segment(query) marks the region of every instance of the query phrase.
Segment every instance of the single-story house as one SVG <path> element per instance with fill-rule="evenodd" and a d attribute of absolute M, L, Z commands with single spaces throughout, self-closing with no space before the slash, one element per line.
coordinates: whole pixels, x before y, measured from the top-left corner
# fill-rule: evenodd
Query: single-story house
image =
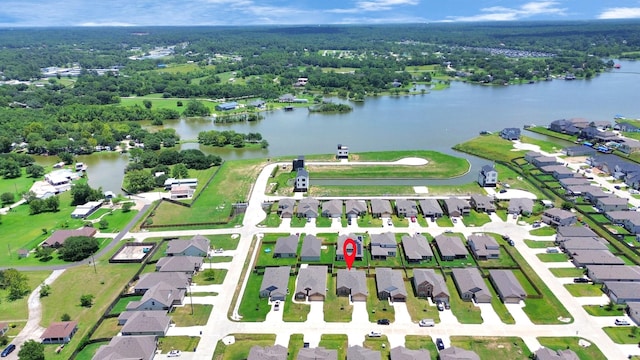
<path fill-rule="evenodd" d="M 186 240 L 172 240 L 168 242 L 166 253 L 167 256 L 198 256 L 202 257 L 207 256 L 210 250 L 210 240 L 202 235 L 196 235 L 190 239 Z"/>
<path fill-rule="evenodd" d="M 256 345 L 251 347 L 248 355 L 247 360 L 286 360 L 288 356 L 288 349 L 285 347 L 280 345 L 268 346 L 263 347 Z"/>
<path fill-rule="evenodd" d="M 565 240 L 559 243 L 560 248 L 564 251 L 568 253 L 572 253 L 579 250 L 608 250 L 608 245 L 607 247 L 606 241 L 599 237 L 594 237 L 590 238 L 565 238 Z"/>
<path fill-rule="evenodd" d="M 568 238 L 592 237 L 596 237 L 598 236 L 594 231 L 589 228 L 585 226 L 579 225 L 581 226 L 559 226 L 556 230 L 557 234 L 556 235 L 556 242 L 559 243 L 563 241 Z"/>
<path fill-rule="evenodd" d="M 629 316 L 636 324 L 636 325 L 640 326 L 640 302 L 629 301 L 627 304 L 626 312 Z"/>
<path fill-rule="evenodd" d="M 603 290 L 609 297 L 614 304 L 625 304 L 628 302 L 640 302 L 640 282 L 604 282 Z"/>
<path fill-rule="evenodd" d="M 438 218 L 443 216 L 443 211 L 440 205 L 436 199 L 423 199 L 418 201 L 423 215 L 426 217 Z"/>
<path fill-rule="evenodd" d="M 345 211 L 346 209 L 346 216 L 349 218 L 354 218 L 360 216 L 366 215 L 367 211 L 367 203 L 363 200 L 358 200 L 350 199 L 346 201 Z"/>
<path fill-rule="evenodd" d="M 171 272 L 151 272 L 149 273 L 141 274 L 140 278 L 134 287 L 134 294 L 143 294 L 158 283 L 163 282 L 174 288 L 184 290 L 188 288 L 191 278 L 183 273 Z"/>
<path fill-rule="evenodd" d="M 626 154 L 630 154 L 635 152 L 640 151 L 640 141 L 633 139 L 627 138 L 623 138 L 616 141 L 619 141 L 619 146 L 616 148 L 620 151 Z"/>
<path fill-rule="evenodd" d="M 454 268 L 452 271 L 454 282 L 462 300 L 467 301 L 474 301 L 477 303 L 490 303 L 492 296 L 485 281 L 482 277 L 479 270 L 476 268 Z"/>
<path fill-rule="evenodd" d="M 445 210 L 450 217 L 459 217 L 464 215 L 468 215 L 470 213 L 471 207 L 468 201 L 458 198 L 448 198 L 443 201 Z"/>
<path fill-rule="evenodd" d="M 198 179 L 196 178 L 189 178 L 181 179 L 171 178 L 167 178 L 164 183 L 164 186 L 165 190 L 168 190 L 175 186 L 188 186 L 193 188 L 197 188 L 198 183 Z"/>
<path fill-rule="evenodd" d="M 350 301 L 366 301 L 369 294 L 368 293 L 366 277 L 365 271 L 353 269 L 350 270 L 346 269 L 339 269 L 337 274 L 336 293 L 339 296 L 350 296 Z"/>
<path fill-rule="evenodd" d="M 49 325 L 49 326 L 40 337 L 43 344 L 66 344 L 70 342 L 73 336 L 78 330 L 78 321 L 64 321 L 62 322 L 55 322 Z"/>
<path fill-rule="evenodd" d="M 97 229 L 90 227 L 81 227 L 83 228 L 72 230 L 57 230 L 52 233 L 41 245 L 43 247 L 60 248 L 64 243 L 69 237 L 84 236 L 93 237 L 97 233 Z"/>
<path fill-rule="evenodd" d="M 275 245 L 273 253 L 273 258 L 293 258 L 297 256 L 297 249 L 299 240 L 298 235 L 290 235 L 290 236 L 278 238 Z"/>
<path fill-rule="evenodd" d="M 481 187 L 496 187 L 498 180 L 498 173 L 493 165 L 484 165 L 481 169 L 478 176 L 478 182 Z"/>
<path fill-rule="evenodd" d="M 526 153 L 525 152 L 524 158 L 526 162 L 532 163 L 535 158 L 543 156 L 542 154 L 534 151 L 530 151 Z"/>
<path fill-rule="evenodd" d="M 279 200 L 277 214 L 282 218 L 292 218 L 296 201 L 294 199 L 290 198 L 284 198 Z"/>
<path fill-rule="evenodd" d="M 391 349 L 390 354 L 390 360 L 418 360 L 431 359 L 431 355 L 429 351 L 425 349 L 413 350 L 408 349 L 403 346 L 398 346 Z"/>
<path fill-rule="evenodd" d="M 341 218 L 343 209 L 343 204 L 342 200 L 333 199 L 328 201 L 323 202 L 322 207 L 322 216 L 332 218 Z"/>
<path fill-rule="evenodd" d="M 441 259 L 444 261 L 451 261 L 455 259 L 464 259 L 470 254 L 459 237 L 441 234 L 435 237 L 436 245 L 440 254 Z"/>
<path fill-rule="evenodd" d="M 183 273 L 189 276 L 194 274 L 202 268 L 203 262 L 203 257 L 193 256 L 173 256 L 167 257 L 160 258 L 156 264 L 156 271 L 161 272 L 178 272 Z"/>
<path fill-rule="evenodd" d="M 148 289 L 139 301 L 132 301 L 127 304 L 126 310 L 130 311 L 153 310 L 164 310 L 171 311 L 175 305 L 182 305 L 186 292 L 182 289 L 175 288 L 164 282 L 160 282 Z"/>
<path fill-rule="evenodd" d="M 168 312 L 163 310 L 155 310 L 147 311 L 144 310 L 140 311 L 125 311 L 121 313 L 118 317 L 118 325 L 120 326 L 125 325 L 127 321 L 135 315 L 140 313 L 145 314 L 149 316 L 165 316 L 169 313 Z"/>
<path fill-rule="evenodd" d="M 513 198 L 509 200 L 508 207 L 508 213 L 511 214 L 524 215 L 528 215 L 532 213 L 534 204 L 532 199 L 526 198 Z"/>
<path fill-rule="evenodd" d="M 392 302 L 406 302 L 407 293 L 402 275 L 402 273 L 398 270 L 394 270 L 390 268 L 376 268 L 376 282 L 378 297 L 381 300 L 391 299 Z"/>
<path fill-rule="evenodd" d="M 308 234 L 304 237 L 301 249 L 300 256 L 301 261 L 309 262 L 310 261 L 320 261 L 322 244 L 321 240 L 315 236 L 310 234 Z"/>
<path fill-rule="evenodd" d="M 420 234 L 413 235 L 402 235 L 402 245 L 404 252 L 406 260 L 411 263 L 420 262 L 424 260 L 429 261 L 433 260 L 433 253 L 431 248 L 425 236 Z"/>
<path fill-rule="evenodd" d="M 496 240 L 491 236 L 484 234 L 473 234 L 469 236 L 467 241 L 475 258 L 478 260 L 499 259 L 500 255 L 500 247 Z"/>
<path fill-rule="evenodd" d="M 296 360 L 337 360 L 338 355 L 337 350 L 333 349 L 325 349 L 324 347 L 310 348 L 304 348 L 299 350 Z"/>
<path fill-rule="evenodd" d="M 569 211 L 557 208 L 550 208 L 552 209 L 547 209 L 543 212 L 541 220 L 546 223 L 550 225 L 557 226 L 569 226 L 577 222 L 577 215 Z"/>
<path fill-rule="evenodd" d="M 472 194 L 470 200 L 470 205 L 478 212 L 484 212 L 488 213 L 495 212 L 496 208 L 493 198 L 485 195 L 476 194 Z"/>
<path fill-rule="evenodd" d="M 390 217 L 393 213 L 391 206 L 390 201 L 385 199 L 371 199 L 371 212 L 372 216 L 377 218 L 384 217 Z"/>
<path fill-rule="evenodd" d="M 592 155 L 596 154 L 596 150 L 591 147 L 583 145 L 579 145 L 577 146 L 573 146 L 563 149 L 563 152 L 568 156 L 592 156 Z"/>
<path fill-rule="evenodd" d="M 297 217 L 306 218 L 318 218 L 318 211 L 319 201 L 316 199 L 311 197 L 307 197 L 300 200 L 297 207 L 296 214 Z"/>
<path fill-rule="evenodd" d="M 275 301 L 277 300 L 284 301 L 288 292 L 288 285 L 291 268 L 290 266 L 281 266 L 279 267 L 267 267 L 265 270 L 259 293 L 259 297 L 264 298 L 269 298 L 270 301 Z"/>
<path fill-rule="evenodd" d="M 568 254 L 571 259 L 576 267 L 583 267 L 587 265 L 624 265 L 624 261 L 614 255 L 608 250 L 576 250 Z"/>
<path fill-rule="evenodd" d="M 399 217 L 416 217 L 418 214 L 418 210 L 416 202 L 414 200 L 402 199 L 396 199 L 396 212 Z"/>
<path fill-rule="evenodd" d="M 110 340 L 109 344 L 100 346 L 92 359 L 95 360 L 132 359 L 148 360 L 152 360 L 156 354 L 157 346 L 156 336 L 115 336 Z"/>
<path fill-rule="evenodd" d="M 324 301 L 326 296 L 328 267 L 326 266 L 307 266 L 309 267 L 304 267 L 299 270 L 296 286 L 295 298 L 298 300 L 319 301 Z"/>
<path fill-rule="evenodd" d="M 449 303 L 449 292 L 444 279 L 442 275 L 437 273 L 432 269 L 419 269 L 415 268 L 413 274 L 413 283 L 417 298 L 426 298 L 430 297 L 435 302 L 441 301 L 445 303 Z"/>
<path fill-rule="evenodd" d="M 226 103 L 222 103 L 215 106 L 215 109 L 218 111 L 228 111 L 236 109 L 239 106 L 237 102 L 228 102 Z"/>
<path fill-rule="evenodd" d="M 84 204 L 76 206 L 76 208 L 71 214 L 72 218 L 80 219 L 84 219 L 93 213 L 101 207 L 104 201 L 105 200 L 94 201 L 88 202 Z"/>
<path fill-rule="evenodd" d="M 582 194 L 586 200 L 595 205 L 596 204 L 598 199 L 603 198 L 611 197 L 612 193 L 604 192 L 601 188 L 593 186 L 589 186 L 589 188 L 585 191 Z"/>
<path fill-rule="evenodd" d="M 539 168 L 550 165 L 554 165 L 559 163 L 555 157 L 545 156 L 540 156 L 532 159 L 531 163 L 535 166 Z"/>
<path fill-rule="evenodd" d="M 589 179 L 587 179 L 583 177 L 573 177 L 569 178 L 566 178 L 559 180 L 561 186 L 565 189 L 566 189 L 571 186 L 587 186 L 591 184 Z"/>
<path fill-rule="evenodd" d="M 548 348 L 542 347 L 535 352 L 534 357 L 535 360 L 581 360 L 578 356 L 573 350 L 567 349 L 553 350 Z"/>
<path fill-rule="evenodd" d="M 192 199 L 195 191 L 196 190 L 188 186 L 182 185 L 178 185 L 180 186 L 175 186 L 171 187 L 170 192 L 170 199 L 174 200 L 185 199 Z"/>
<path fill-rule="evenodd" d="M 353 234 L 349 234 L 347 235 L 339 235 L 338 238 L 336 250 L 336 260 L 344 260 L 344 244 L 347 239 L 353 239 L 356 245 L 356 249 L 355 260 L 363 260 L 363 253 L 364 249 L 363 240 L 362 236 Z M 348 253 L 352 253 L 349 250 Z"/>
<path fill-rule="evenodd" d="M 587 276 L 595 283 L 613 282 L 617 281 L 622 282 L 640 282 L 640 266 L 612 265 L 587 265 Z"/>
<path fill-rule="evenodd" d="M 609 196 L 605 197 L 596 199 L 595 207 L 602 212 L 617 211 L 623 211 L 628 210 L 628 199 L 615 196 Z"/>
<path fill-rule="evenodd" d="M 395 234 L 391 232 L 387 232 L 380 234 L 370 234 L 370 250 L 372 259 L 385 259 L 388 257 L 395 257 L 397 254 L 397 243 L 395 239 Z"/>
<path fill-rule="evenodd" d="M 473 351 L 460 348 L 452 346 L 440 351 L 438 355 L 440 360 L 458 360 L 462 359 L 467 360 L 480 360 L 480 357 Z"/>
<path fill-rule="evenodd" d="M 133 315 L 127 320 L 121 330 L 122 336 L 146 335 L 165 336 L 169 328 L 172 319 L 163 312 L 165 311 L 135 311 Z M 152 314 L 154 313 L 160 313 L 158 314 Z"/>
<path fill-rule="evenodd" d="M 521 285 L 511 270 L 503 270 L 491 269 L 489 272 L 489 278 L 503 303 L 518 303 L 526 298 L 526 293 Z"/>
<path fill-rule="evenodd" d="M 381 360 L 381 352 L 365 348 L 359 345 L 355 345 L 353 346 L 349 346 L 347 350 L 347 359 L 352 360 Z"/>

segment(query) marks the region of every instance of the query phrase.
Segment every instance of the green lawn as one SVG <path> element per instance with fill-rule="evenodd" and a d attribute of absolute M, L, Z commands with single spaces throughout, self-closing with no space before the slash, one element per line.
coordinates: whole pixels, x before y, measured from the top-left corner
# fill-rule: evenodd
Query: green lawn
<path fill-rule="evenodd" d="M 623 316 L 625 312 L 625 306 L 619 306 L 597 305 L 583 305 L 583 307 L 587 313 L 593 316 Z"/>
<path fill-rule="evenodd" d="M 161 353 L 167 353 L 172 350 L 188 351 L 190 352 L 197 348 L 200 340 L 200 336 L 166 336 L 158 338 L 158 349 L 161 350 Z"/>
<path fill-rule="evenodd" d="M 465 225 L 466 226 L 471 227 L 475 226 L 476 227 L 482 226 L 487 223 L 491 222 L 489 215 L 485 213 L 481 213 L 474 211 L 476 210 L 471 210 L 469 215 L 463 216 L 462 220 Z"/>
<path fill-rule="evenodd" d="M 130 210 L 129 212 L 124 212 L 120 209 L 116 209 L 103 216 L 102 219 L 106 220 L 108 225 L 106 229 L 100 229 L 100 232 L 107 233 L 116 233 L 120 231 L 134 218 L 138 211 L 134 210 Z M 99 228 L 98 224 L 93 225 L 97 228 Z"/>
<path fill-rule="evenodd" d="M 556 143 L 549 141 L 537 139 L 525 136 L 521 136 L 521 140 L 523 143 L 527 143 L 531 144 L 538 145 L 542 151 L 550 153 L 554 153 L 559 152 L 564 147 Z"/>
<path fill-rule="evenodd" d="M 429 351 L 432 360 L 436 360 L 438 352 L 435 344 L 430 336 L 426 335 L 405 335 L 405 347 L 409 349 L 414 350 L 426 349 Z"/>
<path fill-rule="evenodd" d="M 564 286 L 573 296 L 578 297 L 595 297 L 603 295 L 603 291 L 601 289 L 601 285 L 595 284 L 577 283 L 579 284 L 564 284 Z"/>
<path fill-rule="evenodd" d="M 176 307 L 174 311 L 170 314 L 174 323 L 179 327 L 184 327 L 200 325 L 206 325 L 211 312 L 213 308 L 213 305 L 197 304 L 190 305 L 188 295 L 184 301 L 186 306 Z"/>
<path fill-rule="evenodd" d="M 537 257 L 543 262 L 566 262 L 569 260 L 567 255 L 563 253 L 545 253 L 541 254 L 536 254 Z"/>
<path fill-rule="evenodd" d="M 450 295 L 450 300 L 451 310 L 453 314 L 457 318 L 460 323 L 467 324 L 480 324 L 483 322 L 480 309 L 478 307 L 474 306 L 472 302 L 463 301 L 460 297 L 453 280 L 451 272 L 445 273 L 446 282 Z"/>
<path fill-rule="evenodd" d="M 288 287 L 290 290 L 288 294 L 284 303 L 283 316 L 283 321 L 290 322 L 305 322 L 310 311 L 310 305 L 301 303 L 294 303 L 292 299 L 295 292 L 296 277 L 292 276 L 289 279 Z"/>
<path fill-rule="evenodd" d="M 334 349 L 338 351 L 338 359 L 346 359 L 346 353 L 348 346 L 348 339 L 347 335 L 343 334 L 322 334 L 320 339 L 319 346 L 324 347 L 327 349 Z"/>
<path fill-rule="evenodd" d="M 324 217 L 325 216 L 321 216 L 316 219 L 316 226 L 319 227 L 330 227 L 332 223 L 332 218 Z"/>
<path fill-rule="evenodd" d="M 267 314 L 270 310 L 267 298 L 260 298 L 259 296 L 260 288 L 263 277 L 262 275 L 258 275 L 252 272 L 249 276 L 245 290 L 238 311 L 242 317 L 242 321 L 253 322 L 261 322 L 265 320 Z"/>
<path fill-rule="evenodd" d="M 243 360 L 247 359 L 251 347 L 256 346 L 266 347 L 267 346 L 272 346 L 275 344 L 276 334 L 244 334 L 230 334 L 235 337 L 235 342 L 230 345 L 226 345 L 220 340 L 217 344 L 216 349 L 211 360 Z"/>
<path fill-rule="evenodd" d="M 230 235 L 226 234 L 224 235 L 211 235 L 205 236 L 210 239 L 210 242 L 212 249 L 216 249 L 221 248 L 225 250 L 236 250 L 240 238 L 239 234 L 234 234 Z"/>
<path fill-rule="evenodd" d="M 26 167 L 23 168 L 21 168 L 22 176 L 18 178 L 11 179 L 7 179 L 3 177 L 0 177 L 0 194 L 7 193 L 13 193 L 15 201 L 21 200 L 21 195 L 29 191 L 34 182 L 42 179 L 43 178 L 38 179 L 29 177 L 26 174 Z M 50 168 L 50 166 L 45 168 L 46 169 Z"/>
<path fill-rule="evenodd" d="M 377 296 L 375 278 L 371 277 L 367 277 L 367 286 L 369 294 L 366 301 L 367 305 L 367 310 L 369 317 L 369 322 L 376 322 L 381 319 L 388 319 L 392 322 L 395 321 L 395 311 L 393 307 L 394 306 L 390 306 L 388 300 L 379 300 Z"/>
<path fill-rule="evenodd" d="M 443 216 L 438 218 L 437 217 L 436 224 L 440 227 L 453 227 L 453 224 L 449 216 Z"/>
<path fill-rule="evenodd" d="M 458 336 L 451 336 L 451 342 L 452 346 L 456 346 L 465 349 L 473 351 L 478 354 L 480 359 L 530 359 L 531 352 L 521 338 L 517 337 L 480 337 Z"/>
<path fill-rule="evenodd" d="M 615 343 L 620 344 L 637 344 L 640 340 L 640 329 L 636 326 L 614 326 L 610 327 L 604 327 L 603 329 L 607 334 Z"/>
<path fill-rule="evenodd" d="M 18 300 L 10 301 L 7 299 L 9 293 L 7 289 L 0 289 L 0 321 L 13 320 L 27 320 L 28 316 L 28 295 L 25 296 Z M 51 273 L 51 271 L 31 271 L 27 272 L 21 272 L 26 275 L 28 280 L 28 288 L 32 291 L 46 279 Z"/>
<path fill-rule="evenodd" d="M 297 357 L 298 353 L 300 350 L 304 345 L 304 335 L 302 334 L 291 334 L 288 346 L 288 355 L 287 359 L 290 360 L 295 360 Z"/>
<path fill-rule="evenodd" d="M 554 242 L 552 241 L 541 241 L 531 240 L 525 239 L 524 242 L 529 248 L 543 248 L 554 247 L 556 246 Z"/>
<path fill-rule="evenodd" d="M 504 246 L 500 246 L 500 254 L 499 258 L 495 259 L 483 260 L 477 260 L 478 265 L 483 268 L 503 268 L 507 267 L 510 268 L 518 266 L 513 259 L 509 256 L 507 252 L 504 248 Z"/>
<path fill-rule="evenodd" d="M 389 359 L 389 355 L 391 348 L 388 340 L 386 335 L 382 335 L 381 337 L 365 337 L 365 340 L 363 344 L 363 347 L 376 351 L 379 351 L 381 354 L 381 359 Z"/>
<path fill-rule="evenodd" d="M 406 306 L 409 313 L 411 317 L 412 321 L 417 322 L 424 318 L 433 319 L 436 323 L 440 322 L 439 312 L 435 306 L 430 306 L 428 299 L 417 298 L 414 293 L 412 283 L 410 280 L 405 280 L 405 286 L 407 290 L 408 294 L 406 301 Z"/>
<path fill-rule="evenodd" d="M 490 291 L 492 296 L 491 303 L 493 308 L 495 312 L 499 317 L 503 323 L 508 324 L 515 324 L 515 320 L 507 309 L 505 305 L 500 299 L 498 295 L 493 286 L 489 282 L 486 278 L 485 283 L 487 287 Z"/>
<path fill-rule="evenodd" d="M 121 330 L 122 326 L 118 325 L 118 319 L 115 317 L 109 318 L 104 319 L 100 325 L 92 335 L 91 338 L 94 339 L 107 338 L 111 338 L 117 335 Z"/>
<path fill-rule="evenodd" d="M 98 343 L 93 343 L 86 346 L 76 355 L 75 359 L 78 360 L 92 360 L 93 357 L 97 351 L 100 346 L 104 345 L 108 345 L 108 342 L 96 342 Z"/>
<path fill-rule="evenodd" d="M 274 266 L 295 265 L 297 262 L 297 257 L 276 258 L 272 255 L 274 255 L 275 243 L 270 243 L 262 242 L 258 255 L 256 266 Z"/>
<path fill-rule="evenodd" d="M 549 269 L 554 276 L 559 277 L 581 277 L 583 276 L 585 271 L 584 269 L 574 268 L 551 268 Z"/>
<path fill-rule="evenodd" d="M 524 155 L 526 151 L 511 151 L 513 148 L 513 142 L 500 138 L 498 134 L 494 134 L 492 135 L 485 135 L 474 138 L 468 141 L 454 146 L 453 149 L 485 158 L 497 160 L 508 161 Z"/>
<path fill-rule="evenodd" d="M 280 226 L 282 222 L 282 220 L 278 214 L 274 213 L 271 213 L 267 215 L 267 217 L 259 224 L 271 228 L 276 228 Z"/>
<path fill-rule="evenodd" d="M 194 284 L 201 285 L 222 284 L 226 276 L 228 269 L 217 269 L 207 269 L 199 272 L 193 277 L 192 281 Z M 213 279 L 207 279 L 206 273 L 213 271 Z"/>
<path fill-rule="evenodd" d="M 529 232 L 531 235 L 538 236 L 551 236 L 556 234 L 556 230 L 552 227 L 548 226 L 544 226 L 536 229 L 534 229 Z"/>
<path fill-rule="evenodd" d="M 349 301 L 349 297 L 341 296 L 340 297 L 336 295 L 336 277 L 332 276 L 328 276 L 327 285 L 327 295 L 323 304 L 324 312 L 324 320 L 328 322 L 351 322 L 353 307 Z"/>
<path fill-rule="evenodd" d="M 141 294 L 136 296 L 126 297 L 121 297 L 111 311 L 110 314 L 119 314 L 125 311 L 126 310 L 126 306 L 132 301 L 138 301 L 142 298 Z"/>
<path fill-rule="evenodd" d="M 578 344 L 580 338 L 576 337 L 537 337 L 538 340 L 542 346 L 555 350 L 570 349 L 577 353 L 577 354 L 580 359 L 597 360 L 606 360 L 606 358 L 595 344 L 592 343 L 590 347 L 583 347 Z M 587 338 L 586 340 L 590 342 Z"/>
<path fill-rule="evenodd" d="M 207 261 L 207 262 L 214 263 L 219 263 L 230 262 L 234 259 L 233 258 L 232 256 L 211 256 Z"/>

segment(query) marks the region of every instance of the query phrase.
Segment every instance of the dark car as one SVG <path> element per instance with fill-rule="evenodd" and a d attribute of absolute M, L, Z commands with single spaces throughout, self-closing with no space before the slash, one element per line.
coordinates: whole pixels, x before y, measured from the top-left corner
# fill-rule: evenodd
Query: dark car
<path fill-rule="evenodd" d="M 2 352 L 0 355 L 0 357 L 6 357 L 15 350 L 16 346 L 13 344 L 9 344 Z"/>
<path fill-rule="evenodd" d="M 438 350 L 444 350 L 445 348 L 443 341 L 441 338 L 437 338 L 436 341 L 436 345 Z"/>
<path fill-rule="evenodd" d="M 582 277 L 578 277 L 580 278 L 574 278 L 573 281 L 575 283 L 588 283 L 589 281 L 589 279 Z"/>
<path fill-rule="evenodd" d="M 377 322 L 378 325 L 390 325 L 390 323 L 389 319 L 379 319 Z"/>

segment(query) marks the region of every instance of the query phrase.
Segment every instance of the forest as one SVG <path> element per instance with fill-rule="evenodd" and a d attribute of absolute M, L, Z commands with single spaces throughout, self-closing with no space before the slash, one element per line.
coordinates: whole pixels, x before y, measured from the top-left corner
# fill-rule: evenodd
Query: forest
<path fill-rule="evenodd" d="M 570 74 L 578 79 L 590 78 L 615 66 L 609 58 L 640 57 L 640 21 L 592 21 L 588 22 L 528 22 L 453 24 L 425 24 L 358 26 L 312 26 L 99 28 L 0 29 L 0 71 L 3 79 L 0 89 L 0 153 L 23 149 L 31 154 L 89 153 L 103 147 L 115 149 L 122 140 L 143 144 L 148 151 L 171 147 L 180 139 L 170 131 L 150 133 L 139 124 L 144 120 L 159 126 L 165 121 L 181 117 L 208 116 L 214 111 L 204 103 L 246 99 L 264 99 L 269 110 L 280 96 L 287 93 L 312 98 L 318 105 L 324 96 L 340 96 L 359 102 L 376 95 L 408 93 L 418 84 L 444 84 L 453 81 L 502 86 L 511 83 L 549 80 Z M 176 101 L 177 107 L 158 107 L 150 100 L 134 106 L 122 104 L 124 99 L 153 96 Z M 259 120 L 242 108 L 228 115 L 219 112 L 219 122 Z M 52 67 L 77 70 L 75 74 L 61 72 L 44 76 Z M 158 49 L 169 51 L 169 56 L 153 56 Z M 235 145 L 240 146 L 240 136 L 235 136 Z"/>

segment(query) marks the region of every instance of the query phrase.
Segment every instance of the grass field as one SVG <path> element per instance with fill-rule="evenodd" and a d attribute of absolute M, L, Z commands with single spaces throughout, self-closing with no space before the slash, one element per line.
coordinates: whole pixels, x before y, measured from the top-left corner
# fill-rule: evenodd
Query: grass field
<path fill-rule="evenodd" d="M 498 134 L 494 134 L 492 135 L 483 135 L 475 138 L 463 143 L 455 145 L 453 149 L 485 158 L 497 160 L 508 161 L 524 155 L 525 151 L 513 151 L 513 142 L 500 138 Z"/>
<path fill-rule="evenodd" d="M 640 329 L 635 326 L 614 326 L 610 327 L 604 327 L 603 329 L 607 334 L 615 343 L 620 344 L 638 344 L 640 337 Z"/>
<path fill-rule="evenodd" d="M 82 349 L 82 351 L 77 354 L 75 358 L 77 360 L 92 360 L 93 357 L 97 351 L 100 346 L 104 345 L 108 345 L 108 342 L 99 342 L 97 343 L 93 343 L 86 346 Z"/>
<path fill-rule="evenodd" d="M 242 360 L 247 359 L 251 347 L 256 346 L 273 346 L 276 339 L 276 334 L 231 334 L 235 339 L 235 343 L 226 346 L 222 341 L 218 341 L 212 360 Z"/>
<path fill-rule="evenodd" d="M 563 147 L 562 146 L 551 141 L 541 140 L 522 135 L 520 140 L 524 143 L 528 143 L 531 144 L 538 145 L 542 151 L 550 153 L 555 153 L 561 151 Z"/>
<path fill-rule="evenodd" d="M 369 321 L 374 323 L 381 319 L 388 319 L 392 322 L 395 321 L 395 311 L 393 307 L 389 305 L 388 301 L 383 301 L 378 299 L 377 295 L 375 279 L 371 277 L 367 277 L 367 286 L 369 294 L 366 301 L 367 305 L 367 310 L 369 317 Z"/>
<path fill-rule="evenodd" d="M 101 218 L 107 221 L 108 225 L 105 229 L 98 230 L 103 233 L 117 233 L 120 231 L 134 218 L 138 211 L 132 210 L 128 212 L 124 212 L 120 209 L 116 209 L 116 210 L 109 212 Z M 99 228 L 98 224 L 95 224 L 94 227 Z"/>
<path fill-rule="evenodd" d="M 338 351 L 338 355 L 337 359 L 346 359 L 346 353 L 348 346 L 348 340 L 347 335 L 341 334 L 322 334 L 320 339 L 319 346 L 325 347 L 327 349 L 334 349 Z"/>
<path fill-rule="evenodd" d="M 620 316 L 624 315 L 625 306 L 614 306 L 610 307 L 606 305 L 583 305 L 583 307 L 587 313 L 593 316 Z"/>
<path fill-rule="evenodd" d="M 426 349 L 429 351 L 432 360 L 436 360 L 438 352 L 435 344 L 430 336 L 424 335 L 405 335 L 405 347 L 412 350 Z"/>
<path fill-rule="evenodd" d="M 537 257 L 543 262 L 567 262 L 568 258 L 566 254 L 562 253 L 545 253 L 541 254 L 536 254 Z"/>
<path fill-rule="evenodd" d="M 578 297 L 595 297 L 603 295 L 603 291 L 601 289 L 601 285 L 597 284 L 586 284 L 565 284 L 564 286 L 573 296 Z"/>
<path fill-rule="evenodd" d="M 242 298 L 238 312 L 242 317 L 242 321 L 255 322 L 261 322 L 265 320 L 267 314 L 270 310 L 267 298 L 260 298 L 259 296 L 260 288 L 263 276 L 251 273 L 248 279 L 244 294 L 242 294 Z"/>
<path fill-rule="evenodd" d="M 200 338 L 199 336 L 167 336 L 158 338 L 158 349 L 161 350 L 161 353 L 167 353 L 172 350 L 189 351 L 194 351 L 198 344 L 199 344 Z"/>
<path fill-rule="evenodd" d="M 192 305 L 187 303 L 185 306 L 178 307 L 170 314 L 173 322 L 180 327 L 184 327 L 202 325 L 206 325 L 213 307 L 212 305 L 196 304 Z M 184 301 L 186 304 L 188 300 L 186 297 Z"/>
<path fill-rule="evenodd" d="M 524 242 L 529 248 L 541 248 L 554 247 L 556 246 L 554 242 L 552 241 L 543 241 L 529 240 L 525 239 Z"/>
<path fill-rule="evenodd" d="M 227 234 L 223 235 L 211 235 L 205 236 L 210 239 L 211 248 L 216 249 L 221 248 L 225 250 L 236 250 L 239 240 L 239 234 L 230 235 Z"/>
<path fill-rule="evenodd" d="M 22 194 L 28 192 L 31 187 L 35 181 L 39 180 L 39 179 L 28 177 L 26 174 L 26 166 L 25 168 L 21 168 L 22 176 L 18 178 L 11 179 L 7 179 L 3 177 L 0 177 L 0 194 L 7 193 L 13 193 L 16 201 L 20 200 Z"/>
<path fill-rule="evenodd" d="M 555 277 L 582 277 L 584 274 L 585 270 L 577 268 L 551 268 L 549 269 Z"/>
<path fill-rule="evenodd" d="M 478 354 L 480 359 L 530 359 L 531 352 L 521 338 L 517 337 L 478 337 L 456 336 L 451 336 L 451 342 L 452 346 L 456 346 L 465 349 L 471 350 Z"/>
<path fill-rule="evenodd" d="M 328 290 L 326 296 L 323 306 L 324 308 L 324 320 L 328 322 L 351 322 L 353 307 L 350 303 L 348 297 L 336 295 L 336 277 L 328 276 L 327 285 Z"/>
<path fill-rule="evenodd" d="M 27 320 L 28 316 L 28 310 L 27 303 L 29 294 L 20 299 L 14 301 L 10 301 L 7 299 L 8 293 L 8 289 L 0 289 L 0 321 L 21 320 Z M 28 277 L 28 289 L 33 290 L 39 285 L 51 274 L 51 271 L 30 271 L 28 272 L 22 272 Z"/>
<path fill-rule="evenodd" d="M 121 297 L 112 309 L 110 313 L 111 314 L 119 314 L 125 311 L 126 310 L 126 306 L 132 301 L 138 301 L 142 298 L 142 294 L 137 296 L 125 297 Z"/>
<path fill-rule="evenodd" d="M 199 272 L 193 277 L 192 282 L 195 284 L 199 285 L 222 284 L 224 280 L 228 270 L 226 269 L 207 269 Z M 207 279 L 207 276 L 205 276 L 205 272 L 209 272 L 213 270 L 213 279 Z"/>
<path fill-rule="evenodd" d="M 595 344 L 592 343 L 590 347 L 583 347 L 578 344 L 580 338 L 576 337 L 537 337 L 538 340 L 542 346 L 555 350 L 570 349 L 577 353 L 577 354 L 580 359 L 597 360 L 606 360 L 606 358 Z"/>

